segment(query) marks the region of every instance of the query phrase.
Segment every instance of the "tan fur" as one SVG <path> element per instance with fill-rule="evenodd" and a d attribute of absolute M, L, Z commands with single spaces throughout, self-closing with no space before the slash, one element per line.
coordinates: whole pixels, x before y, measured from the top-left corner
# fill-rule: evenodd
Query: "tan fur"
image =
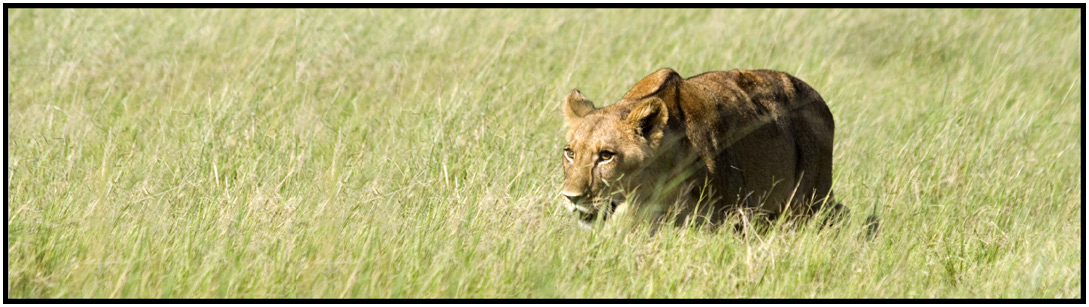
<path fill-rule="evenodd" d="M 668 67 L 642 78 L 618 103 L 598 109 L 576 89 L 565 100 L 563 107 L 567 131 L 564 158 L 565 180 L 562 193 L 569 198 L 572 210 L 581 212 L 586 220 L 625 205 L 633 206 L 661 217 L 664 212 L 677 213 L 679 223 L 695 216 L 715 223 L 737 209 L 749 209 L 775 216 L 788 211 L 796 216 L 808 216 L 827 202 L 832 204 L 832 150 L 834 120 L 822 97 L 806 83 L 785 73 L 767 70 L 740 70 L 709 72 L 685 79 Z"/>

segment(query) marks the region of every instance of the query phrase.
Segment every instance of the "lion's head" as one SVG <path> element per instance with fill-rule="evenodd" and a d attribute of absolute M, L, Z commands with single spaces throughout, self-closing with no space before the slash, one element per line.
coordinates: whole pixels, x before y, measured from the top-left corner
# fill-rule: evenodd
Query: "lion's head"
<path fill-rule="evenodd" d="M 562 155 L 565 178 L 561 193 L 567 200 L 568 209 L 578 213 L 584 222 L 594 220 L 599 216 L 611 213 L 630 196 L 632 192 L 656 172 L 652 163 L 659 153 L 669 113 L 665 104 L 659 97 L 651 97 L 635 100 L 625 99 L 609 107 L 597 108 L 576 89 L 567 96 L 562 107 L 567 128 L 566 143 Z"/>

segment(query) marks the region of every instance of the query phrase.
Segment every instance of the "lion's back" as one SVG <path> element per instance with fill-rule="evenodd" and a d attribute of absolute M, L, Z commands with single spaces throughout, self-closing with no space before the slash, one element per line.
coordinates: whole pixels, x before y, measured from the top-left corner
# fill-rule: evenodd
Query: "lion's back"
<path fill-rule="evenodd" d="M 831 164 L 834 123 L 831 113 L 821 96 L 809 85 L 797 78 L 782 72 L 770 70 L 733 70 L 708 72 L 686 79 L 688 101 L 681 106 L 696 112 L 685 112 L 692 116 L 686 129 L 697 147 L 714 156 L 713 178 L 730 194 L 736 192 L 741 196 L 766 195 L 760 199 L 746 201 L 766 204 L 763 208 L 777 213 L 793 195 L 794 186 L 805 196 L 804 200 L 818 200 L 831 194 Z"/>

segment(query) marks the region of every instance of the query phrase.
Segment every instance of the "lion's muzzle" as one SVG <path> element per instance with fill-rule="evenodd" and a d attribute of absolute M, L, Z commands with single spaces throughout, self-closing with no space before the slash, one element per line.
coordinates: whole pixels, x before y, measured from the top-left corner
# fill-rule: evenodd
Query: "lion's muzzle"
<path fill-rule="evenodd" d="M 613 213 L 620 202 L 610 199 L 608 200 L 602 200 L 591 202 L 569 202 L 565 203 L 568 210 L 576 214 L 581 223 L 591 223 L 598 219 L 599 215 L 602 215 L 603 219 L 606 218 Z"/>

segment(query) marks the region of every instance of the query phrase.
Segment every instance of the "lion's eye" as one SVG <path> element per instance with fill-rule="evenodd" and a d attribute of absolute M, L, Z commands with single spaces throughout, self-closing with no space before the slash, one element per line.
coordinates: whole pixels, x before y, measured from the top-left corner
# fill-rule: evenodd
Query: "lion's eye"
<path fill-rule="evenodd" d="M 567 160 L 573 160 L 574 156 L 574 151 L 568 148 L 565 148 L 564 151 L 564 155 Z"/>
<path fill-rule="evenodd" d="M 610 160 L 614 157 L 615 153 L 614 153 L 610 151 L 603 151 L 599 153 L 599 158 L 602 162 L 606 162 Z"/>

